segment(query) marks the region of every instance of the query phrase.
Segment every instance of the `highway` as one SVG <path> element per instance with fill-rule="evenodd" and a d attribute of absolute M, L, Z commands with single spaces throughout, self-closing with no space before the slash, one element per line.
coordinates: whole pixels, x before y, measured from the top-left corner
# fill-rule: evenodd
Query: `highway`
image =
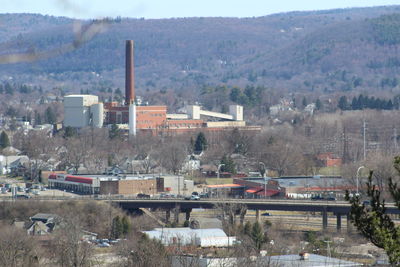
<path fill-rule="evenodd" d="M 131 197 L 115 196 L 77 196 L 58 196 L 54 197 L 50 196 L 46 197 L 42 196 L 36 196 L 28 200 L 53 201 L 70 201 L 87 200 L 106 201 L 118 204 L 122 208 L 128 210 L 143 208 L 164 209 L 172 209 L 178 207 L 183 210 L 199 208 L 208 209 L 212 209 L 221 205 L 231 204 L 234 205 L 245 205 L 248 210 L 294 211 L 313 212 L 330 212 L 343 215 L 348 214 L 350 210 L 350 204 L 345 201 L 326 201 L 303 200 L 281 199 L 277 200 L 267 199 L 213 199 L 210 198 L 197 200 L 187 200 L 176 198 L 158 198 L 142 199 Z M 392 203 L 386 203 L 387 213 L 392 214 L 400 214 L 400 210 Z M 4 200 L 11 200 L 11 198 L 0 198 Z M 15 201 L 25 201 L 22 198 Z"/>

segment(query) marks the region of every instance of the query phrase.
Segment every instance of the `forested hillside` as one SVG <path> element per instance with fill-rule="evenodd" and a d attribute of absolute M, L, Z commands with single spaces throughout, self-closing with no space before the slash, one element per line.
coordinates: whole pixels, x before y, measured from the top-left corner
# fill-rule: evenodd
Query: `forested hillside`
<path fill-rule="evenodd" d="M 0 14 L 0 56 L 23 53 L 47 55 L 28 62 L 5 64 L 0 64 L 0 79 L 37 85 L 45 88 L 61 87 L 65 92 L 84 90 L 91 92 L 122 88 L 124 83 L 124 47 L 126 38 L 135 40 L 136 82 L 139 92 L 146 92 L 174 90 L 179 93 L 195 92 L 192 97 L 204 92 L 204 86 L 260 86 L 288 91 L 318 92 L 322 93 L 343 92 L 375 92 L 383 89 L 393 94 L 398 92 L 400 57 L 398 53 L 400 42 L 400 6 L 345 9 L 324 11 L 286 13 L 254 18 L 187 18 L 154 20 L 115 18 L 99 21 L 79 21 L 66 18 L 27 14 Z M 80 40 L 79 36 L 96 23 L 102 28 L 85 40 Z M 56 50 L 69 44 L 74 49 Z"/>

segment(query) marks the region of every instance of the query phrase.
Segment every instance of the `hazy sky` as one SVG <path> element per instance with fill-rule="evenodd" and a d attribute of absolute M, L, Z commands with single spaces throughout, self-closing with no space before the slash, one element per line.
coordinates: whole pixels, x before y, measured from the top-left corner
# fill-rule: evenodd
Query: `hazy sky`
<path fill-rule="evenodd" d="M 261 16 L 281 12 L 307 10 L 316 10 L 337 8 L 360 7 L 400 4 L 400 0 L 288 0 L 2 0 L 0 6 L 0 13 L 36 13 L 60 16 L 65 16 L 77 18 L 97 18 L 107 16 L 114 17 L 118 16 L 140 18 L 138 17 L 153 18 L 160 18 L 205 16 L 246 17 Z"/>

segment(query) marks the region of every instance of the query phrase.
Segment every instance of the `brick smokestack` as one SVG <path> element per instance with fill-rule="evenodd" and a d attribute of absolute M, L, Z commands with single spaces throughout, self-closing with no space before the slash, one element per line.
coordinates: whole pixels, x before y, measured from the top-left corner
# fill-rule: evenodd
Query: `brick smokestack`
<path fill-rule="evenodd" d="M 125 79 L 126 77 L 125 84 L 125 105 L 129 105 L 134 102 L 135 98 L 134 83 L 134 41 L 132 40 L 127 40 L 126 43 L 126 74 Z"/>

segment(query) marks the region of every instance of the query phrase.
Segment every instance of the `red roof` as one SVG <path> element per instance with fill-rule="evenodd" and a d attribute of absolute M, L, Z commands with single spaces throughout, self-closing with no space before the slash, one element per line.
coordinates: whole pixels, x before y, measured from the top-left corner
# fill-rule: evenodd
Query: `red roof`
<path fill-rule="evenodd" d="M 258 188 L 251 188 L 245 191 L 247 193 L 255 193 L 260 191 L 264 189 L 260 187 L 256 187 Z"/>
<path fill-rule="evenodd" d="M 206 187 L 211 188 L 229 188 L 242 187 L 242 185 L 238 184 L 220 184 L 216 185 L 209 185 Z"/>
<path fill-rule="evenodd" d="M 92 184 L 93 180 L 94 179 L 86 177 L 74 176 L 68 175 L 65 179 L 65 181 L 74 182 L 79 183 Z"/>
<path fill-rule="evenodd" d="M 262 196 L 268 196 L 266 197 L 274 196 L 280 193 L 280 191 L 278 190 L 267 190 L 265 194 L 265 191 L 263 190 L 255 194 Z"/>

